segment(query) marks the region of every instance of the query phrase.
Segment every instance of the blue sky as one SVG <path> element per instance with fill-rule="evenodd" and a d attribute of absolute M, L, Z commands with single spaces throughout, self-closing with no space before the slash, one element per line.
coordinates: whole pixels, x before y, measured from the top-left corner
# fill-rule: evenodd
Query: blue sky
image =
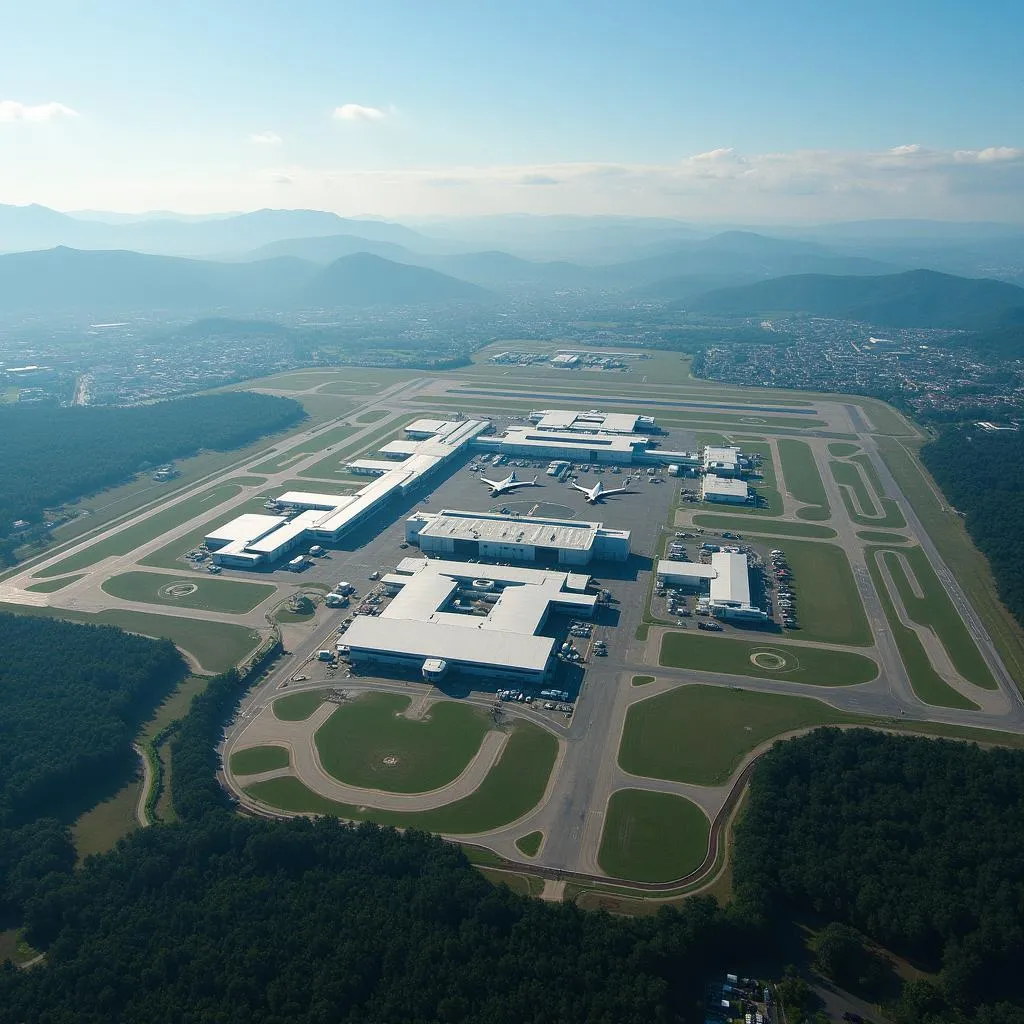
<path fill-rule="evenodd" d="M 937 216 L 1024 221 L 1024 3 L 992 0 L 866 0 L 860 3 L 765 0 L 565 2 L 270 0 L 130 0 L 6 0 L 0 15 L 0 202 L 39 202 L 61 208 L 220 210 L 265 206 L 329 208 L 342 213 L 408 217 L 517 211 L 644 214 L 738 221 L 821 220 L 868 216 Z"/>

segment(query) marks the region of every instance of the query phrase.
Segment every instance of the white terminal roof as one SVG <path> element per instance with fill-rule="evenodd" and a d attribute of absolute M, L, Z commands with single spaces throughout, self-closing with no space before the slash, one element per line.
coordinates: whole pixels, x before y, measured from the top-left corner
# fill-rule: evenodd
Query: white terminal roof
<path fill-rule="evenodd" d="M 599 531 L 603 529 L 602 523 L 540 517 L 510 516 L 501 514 L 451 510 L 444 509 L 436 513 L 419 512 L 413 517 L 428 522 L 420 531 L 420 536 L 538 546 L 585 551 L 590 550 Z"/>
<path fill-rule="evenodd" d="M 450 421 L 435 419 L 424 418 L 416 420 L 408 425 L 404 428 L 405 432 L 411 434 L 415 433 L 424 434 L 442 434 L 455 425 Z"/>
<path fill-rule="evenodd" d="M 289 491 L 281 494 L 276 500 L 279 504 L 293 506 L 298 508 L 331 510 L 348 504 L 355 500 L 355 496 L 299 491 Z"/>
<path fill-rule="evenodd" d="M 394 469 L 397 464 L 392 460 L 384 460 L 365 458 L 360 458 L 351 461 L 346 464 L 348 469 L 354 471 L 362 471 L 386 473 Z"/>
<path fill-rule="evenodd" d="M 740 448 L 736 446 L 709 446 L 704 448 L 704 463 L 707 468 L 717 467 L 734 469 L 738 466 L 741 452 Z"/>
<path fill-rule="evenodd" d="M 411 440 L 393 440 L 379 448 L 379 452 L 386 455 L 396 455 L 407 456 L 415 453 L 422 442 Z"/>
<path fill-rule="evenodd" d="M 747 555 L 741 553 L 723 552 L 712 553 L 711 567 L 716 571 L 716 577 L 711 580 L 710 597 L 713 604 L 736 605 L 746 607 L 750 607 L 750 593 Z"/>
<path fill-rule="evenodd" d="M 357 616 L 346 634 L 345 642 L 352 650 L 365 650 L 473 664 L 496 665 L 539 673 L 545 671 L 555 639 L 537 635 L 553 605 L 578 615 L 592 615 L 597 596 L 582 593 L 590 577 L 562 572 L 479 565 L 452 561 L 405 558 L 386 581 L 403 587 L 379 616 Z M 481 573 L 486 573 L 486 586 L 477 592 L 496 596 L 486 615 L 447 610 L 458 590 L 471 590 Z"/>
<path fill-rule="evenodd" d="M 712 580 L 718 576 L 718 570 L 712 566 L 699 563 L 662 559 L 657 562 L 657 575 L 667 578 L 707 579 Z"/>
<path fill-rule="evenodd" d="M 530 414 L 530 418 L 540 430 L 555 430 L 630 434 L 637 430 L 640 418 L 638 414 L 618 413 L 607 413 L 595 410 L 585 412 L 577 410 L 538 410 Z M 653 422 L 648 418 L 645 422 L 649 424 Z"/>
<path fill-rule="evenodd" d="M 649 439 L 635 435 L 623 435 L 588 433 L 574 431 L 561 433 L 550 430 L 540 430 L 535 427 L 510 427 L 495 443 L 500 446 L 519 446 L 542 450 L 554 448 L 569 450 L 576 449 L 583 451 L 600 450 L 630 457 L 635 449 L 646 447 Z"/>
<path fill-rule="evenodd" d="M 728 497 L 738 497 L 746 499 L 749 493 L 748 483 L 742 479 L 721 477 L 708 473 L 703 478 L 702 487 L 704 496 L 713 495 Z"/>
<path fill-rule="evenodd" d="M 243 514 L 207 534 L 205 539 L 220 544 L 228 544 L 234 542 L 246 543 L 259 538 L 272 531 L 281 524 L 285 522 L 286 517 L 277 515 Z"/>

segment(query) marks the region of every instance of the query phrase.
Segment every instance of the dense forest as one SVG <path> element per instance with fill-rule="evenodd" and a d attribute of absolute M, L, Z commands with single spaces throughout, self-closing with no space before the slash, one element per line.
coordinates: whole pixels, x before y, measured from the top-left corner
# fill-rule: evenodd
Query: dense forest
<path fill-rule="evenodd" d="M 195 454 L 204 449 L 225 450 L 240 447 L 299 422 L 305 415 L 302 405 L 291 399 L 241 391 L 197 396 L 149 405 L 126 407 L 82 407 L 0 406 L 0 552 L 8 556 L 13 543 L 1 544 L 10 535 L 16 519 L 38 524 L 45 510 L 127 481 L 143 469 Z"/>
<path fill-rule="evenodd" d="M 141 723 L 186 674 L 186 665 L 172 642 L 130 635 L 112 627 L 88 626 L 41 618 L 0 615 L 0 632 L 5 644 L 0 666 L 0 917 L 14 913 L 34 891 L 33 886 L 52 870 L 70 870 L 75 855 L 63 822 L 96 801 L 135 764 L 131 743 Z"/>
<path fill-rule="evenodd" d="M 1024 1000 L 1016 974 L 1024 952 L 1024 753 L 921 738 L 890 736 L 865 730 L 824 729 L 777 745 L 761 762 L 754 775 L 748 806 L 737 835 L 734 881 L 742 905 L 756 916 L 769 918 L 795 910 L 850 926 L 927 969 L 938 972 L 938 983 L 917 982 L 905 987 L 894 1018 L 907 1024 L 935 1024 L 954 1021 L 1017 1022 L 1024 1020 Z"/>
<path fill-rule="evenodd" d="M 945 428 L 939 437 L 921 449 L 921 458 L 951 504 L 966 515 L 966 527 L 976 545 L 989 560 L 1001 599 L 1020 624 L 1024 624 L 1024 506 L 1020 503 L 1024 490 L 1024 433 L 1019 431 L 989 432 L 973 424 Z"/>

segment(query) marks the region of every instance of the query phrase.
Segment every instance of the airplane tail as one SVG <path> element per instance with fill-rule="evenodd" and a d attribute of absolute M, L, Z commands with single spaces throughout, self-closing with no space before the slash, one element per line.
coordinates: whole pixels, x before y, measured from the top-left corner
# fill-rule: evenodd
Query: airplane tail
<path fill-rule="evenodd" d="M 539 475 L 535 475 L 534 480 L 533 478 L 532 485 L 537 487 L 538 483 Z"/>

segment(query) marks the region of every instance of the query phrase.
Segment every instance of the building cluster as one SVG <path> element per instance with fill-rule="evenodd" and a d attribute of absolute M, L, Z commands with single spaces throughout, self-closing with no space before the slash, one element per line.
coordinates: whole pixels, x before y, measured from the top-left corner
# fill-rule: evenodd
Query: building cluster
<path fill-rule="evenodd" d="M 554 353 L 531 351 L 514 351 L 510 350 L 497 353 L 491 357 L 491 362 L 500 365 L 528 366 L 541 364 L 563 369 L 617 370 L 626 368 L 628 360 L 636 358 L 636 353 L 608 353 L 574 350 L 560 350 Z"/>
<path fill-rule="evenodd" d="M 705 564 L 667 559 L 658 560 L 657 576 L 666 586 L 697 590 L 700 594 L 697 603 L 698 611 L 704 611 L 717 618 L 761 622 L 769 620 L 768 612 L 752 603 L 750 589 L 748 556 L 743 552 L 722 550 L 712 553 L 710 564 Z"/>

